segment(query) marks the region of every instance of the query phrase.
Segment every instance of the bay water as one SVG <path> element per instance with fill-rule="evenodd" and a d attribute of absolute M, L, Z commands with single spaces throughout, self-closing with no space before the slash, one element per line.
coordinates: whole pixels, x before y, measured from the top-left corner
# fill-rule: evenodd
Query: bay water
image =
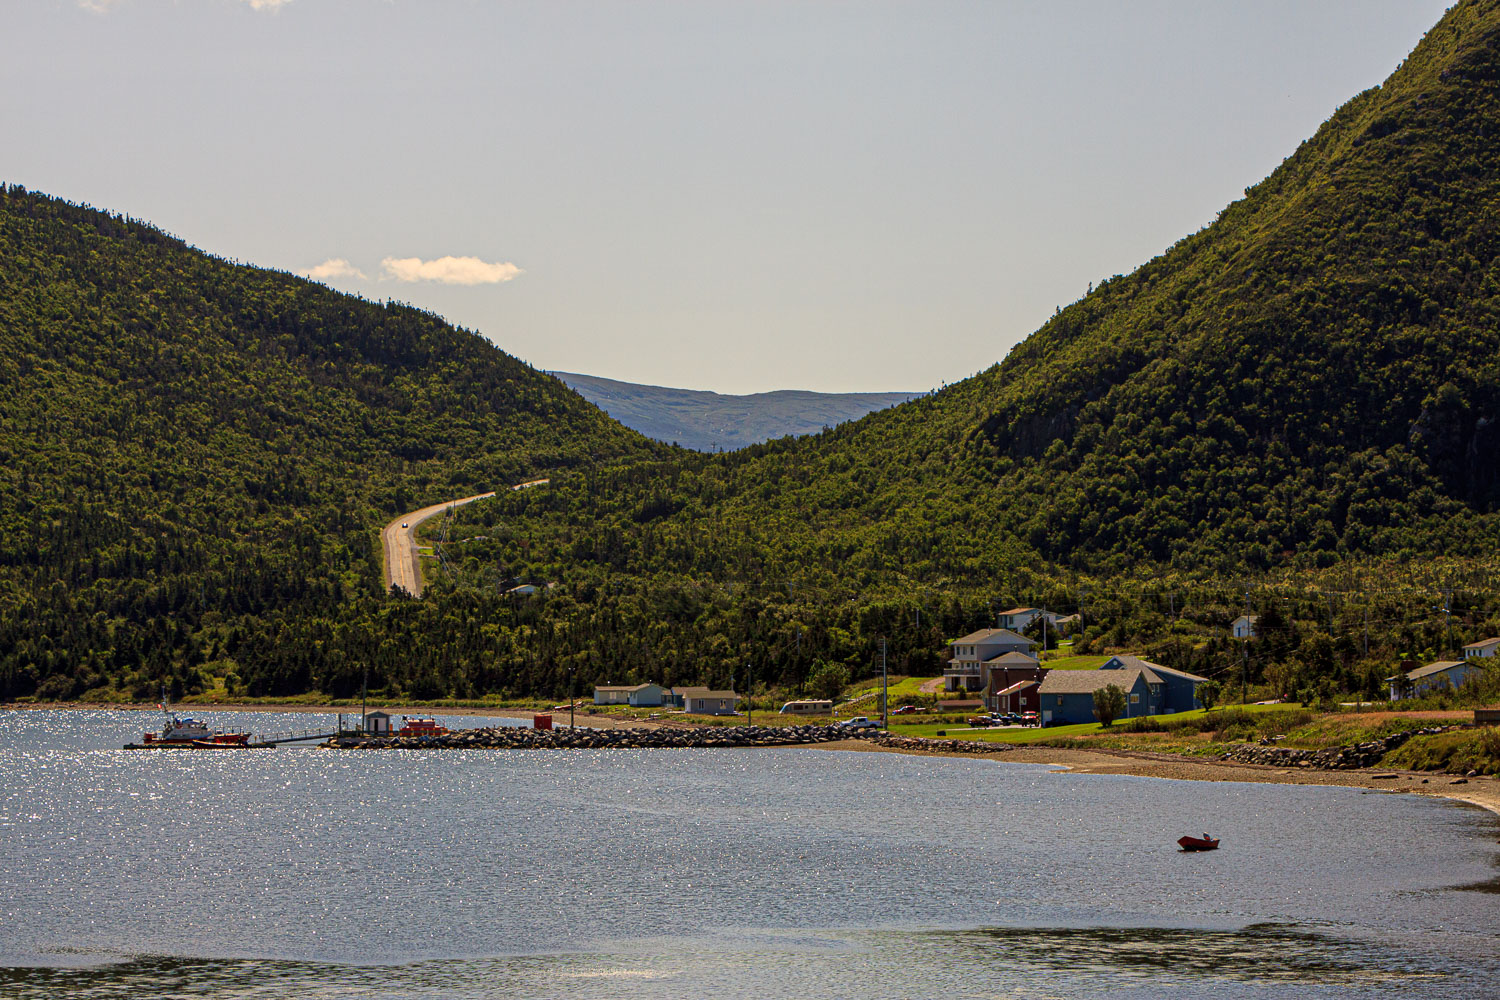
<path fill-rule="evenodd" d="M 139 711 L 0 711 L 0 997 L 866 997 L 1500 997 L 1500 821 L 1487 811 L 1442 800 L 1331 787 L 1169 781 L 1113 775 L 1073 775 L 1041 765 L 816 749 L 540 751 L 121 751 L 156 719 Z M 333 717 L 218 713 L 214 725 L 268 732 L 308 728 Z M 1180 854 L 1175 838 L 1207 830 L 1224 839 L 1217 853 Z M 451 716 L 453 728 L 498 721 Z"/>

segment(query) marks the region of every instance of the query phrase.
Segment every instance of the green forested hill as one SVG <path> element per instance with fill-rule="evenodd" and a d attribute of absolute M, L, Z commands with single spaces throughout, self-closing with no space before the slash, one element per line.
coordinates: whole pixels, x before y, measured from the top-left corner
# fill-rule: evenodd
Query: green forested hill
<path fill-rule="evenodd" d="M 1357 96 L 1213 224 L 1063 310 L 993 369 L 934 394 L 817 435 L 707 457 L 647 444 L 541 375 L 420 312 L 360 302 L 284 276 L 216 262 L 146 228 L 13 190 L 0 217 L 4 538 L 0 543 L 0 694 L 74 695 L 107 685 L 145 692 L 163 674 L 190 690 L 220 675 L 251 694 L 351 693 L 363 666 L 389 695 L 561 694 L 569 681 L 744 684 L 747 674 L 788 685 L 871 669 L 882 636 L 897 671 L 936 671 L 943 640 L 985 623 L 997 605 L 1038 604 L 1084 614 L 1083 649 L 1126 648 L 1210 676 L 1265 678 L 1279 694 L 1304 686 L 1374 693 L 1399 657 L 1426 657 L 1500 626 L 1500 8 L 1500 0 L 1466 0 L 1453 8 L 1384 85 Z M 417 602 L 380 595 L 373 532 L 392 510 L 548 470 L 553 484 L 467 508 L 447 553 L 450 569 Z M 1228 621 L 1250 605 L 1265 633 L 1247 658 L 1225 638 Z M 557 584 L 528 599 L 501 594 L 510 580 Z"/>
<path fill-rule="evenodd" d="M 295 654 L 266 641 L 289 621 L 344 617 L 362 600 L 382 601 L 378 529 L 389 517 L 416 506 L 575 466 L 652 454 L 658 447 L 615 423 L 556 381 L 508 356 L 483 339 L 411 308 L 354 299 L 287 274 L 228 264 L 148 226 L 11 187 L 0 191 L 0 697 L 33 693 L 65 698 L 108 683 L 152 691 L 152 679 L 170 675 L 189 688 L 196 669 L 216 663 L 249 684 L 313 685 Z"/>
<path fill-rule="evenodd" d="M 801 669 L 772 647 L 800 628 L 818 634 L 815 652 L 867 667 L 875 634 L 900 635 L 902 651 L 935 648 L 943 633 L 915 626 L 918 605 L 948 633 L 982 621 L 988 600 L 1079 607 L 1087 590 L 1102 640 L 1164 639 L 1169 609 L 1195 584 L 1203 637 L 1242 607 L 1245 585 L 1304 581 L 1356 566 L 1408 592 L 1404 611 L 1373 595 L 1344 594 L 1378 623 L 1374 647 L 1386 656 L 1433 649 L 1434 583 L 1457 579 L 1474 629 L 1500 606 L 1486 583 L 1500 540 L 1500 3 L 1472 0 L 1455 6 L 1384 85 L 1354 97 L 1270 176 L 1224 210 L 1213 224 L 1063 310 L 994 368 L 940 392 L 807 439 L 772 442 L 718 458 L 602 475 L 471 513 L 476 520 L 524 519 L 525 544 L 498 544 L 496 559 L 529 558 L 536 574 L 595 582 L 601 589 L 590 605 L 646 623 L 705 578 L 722 588 L 711 601 L 687 601 L 681 614 L 691 627 L 631 656 L 728 672 L 746 652 L 718 635 L 762 635 L 754 650 L 771 676 L 795 677 Z M 1321 592 L 1280 608 L 1362 648 L 1362 635 Z M 1125 586 L 1143 597 L 1105 599 Z"/>

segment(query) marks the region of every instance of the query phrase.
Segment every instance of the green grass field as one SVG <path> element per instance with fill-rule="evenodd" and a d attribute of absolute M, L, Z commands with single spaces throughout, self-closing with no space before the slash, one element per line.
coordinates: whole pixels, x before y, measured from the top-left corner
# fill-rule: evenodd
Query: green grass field
<path fill-rule="evenodd" d="M 1015 728 L 968 731 L 965 727 L 951 723 L 931 723 L 911 725 L 892 724 L 890 728 L 894 735 L 936 737 L 939 731 L 946 731 L 946 738 L 1010 744 L 1026 744 L 1093 737 L 1114 741 L 1116 737 L 1126 741 L 1136 736 L 1154 737 L 1156 734 L 1133 734 L 1125 732 L 1122 727 L 1127 720 L 1121 719 L 1107 729 L 1096 722 L 1083 724 L 1042 728 Z M 1163 726 L 1199 719 L 1208 714 L 1202 709 L 1186 712 L 1154 716 Z M 1242 707 L 1245 712 L 1257 713 L 1288 709 L 1297 706 L 1281 705 L 1267 706 L 1251 705 Z"/>

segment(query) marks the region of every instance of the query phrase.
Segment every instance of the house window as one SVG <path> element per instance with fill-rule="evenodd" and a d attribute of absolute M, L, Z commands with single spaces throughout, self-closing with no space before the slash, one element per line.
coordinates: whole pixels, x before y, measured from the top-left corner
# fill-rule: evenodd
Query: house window
<path fill-rule="evenodd" d="M 1057 698 L 1057 704 L 1060 708 L 1063 704 L 1064 700 L 1063 696 L 1059 695 Z"/>
<path fill-rule="evenodd" d="M 1139 704 L 1140 696 L 1136 693 L 1132 693 L 1130 696 L 1130 704 Z"/>

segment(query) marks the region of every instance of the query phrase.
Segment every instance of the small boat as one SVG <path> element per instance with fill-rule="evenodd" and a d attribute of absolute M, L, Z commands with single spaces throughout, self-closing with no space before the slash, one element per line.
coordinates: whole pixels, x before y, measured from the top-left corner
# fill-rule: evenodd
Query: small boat
<path fill-rule="evenodd" d="M 126 749 L 182 748 L 194 749 L 242 748 L 247 746 L 251 736 L 250 732 L 212 730 L 204 722 L 190 718 L 180 718 L 169 710 L 165 686 L 160 704 L 164 718 L 164 725 L 159 733 L 145 732 L 141 744 L 127 744 Z"/>
<path fill-rule="evenodd" d="M 1187 836 L 1180 837 L 1177 842 L 1182 851 L 1190 852 L 1217 850 L 1220 840 L 1210 837 L 1206 832 L 1202 838 Z"/>
<path fill-rule="evenodd" d="M 403 717 L 404 725 L 394 734 L 398 736 L 436 736 L 449 734 L 450 730 L 440 724 L 433 718 Z"/>

